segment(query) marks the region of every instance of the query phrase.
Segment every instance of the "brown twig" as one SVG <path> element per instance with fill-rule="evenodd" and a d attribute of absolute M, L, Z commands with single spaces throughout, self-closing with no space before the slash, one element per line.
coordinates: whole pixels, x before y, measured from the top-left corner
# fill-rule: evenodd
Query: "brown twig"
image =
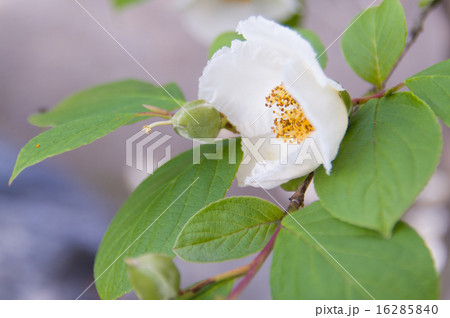
<path fill-rule="evenodd" d="M 352 104 L 355 106 L 363 104 L 372 99 L 379 98 L 383 97 L 386 91 L 384 90 L 382 90 L 374 94 L 363 97 L 357 98 L 352 99 Z"/>
<path fill-rule="evenodd" d="M 383 97 L 387 95 L 390 95 L 397 91 L 401 89 L 405 86 L 405 82 L 403 82 L 396 85 L 389 89 L 384 90 L 384 89 L 374 94 L 358 98 L 356 98 L 352 99 L 352 105 L 357 106 L 365 103 L 372 99 L 378 99 Z"/>
<path fill-rule="evenodd" d="M 402 53 L 388 75 L 383 83 L 383 88 L 397 67 L 400 62 L 404 57 L 412 46 L 416 41 L 423 29 L 424 23 L 427 17 L 434 7 L 441 3 L 441 0 L 434 0 L 421 12 L 415 24 L 412 28 L 408 33 L 408 36 L 405 47 Z"/>
<path fill-rule="evenodd" d="M 304 207 L 304 200 L 306 191 L 308 188 L 314 176 L 314 172 L 311 172 L 302 183 L 294 194 L 294 195 L 289 198 L 290 202 L 290 203 L 286 211 L 289 213 L 299 210 L 299 209 Z"/>

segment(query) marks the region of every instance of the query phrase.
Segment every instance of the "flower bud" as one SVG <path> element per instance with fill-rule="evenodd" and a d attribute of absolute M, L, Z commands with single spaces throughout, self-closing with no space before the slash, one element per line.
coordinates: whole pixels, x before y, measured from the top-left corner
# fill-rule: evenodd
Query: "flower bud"
<path fill-rule="evenodd" d="M 221 129 L 226 123 L 226 119 L 210 104 L 203 100 L 197 100 L 186 104 L 186 105 L 175 114 L 171 120 L 174 130 L 181 136 L 189 139 L 206 138 L 213 138 L 217 137 Z"/>
<path fill-rule="evenodd" d="M 165 255 L 155 254 L 147 254 L 139 257 L 125 260 L 125 262 L 128 266 L 128 272 L 130 281 L 138 297 L 144 300 L 155 300 L 172 299 L 177 296 L 180 284 L 180 275 L 178 269 L 173 263 L 171 257 Z"/>

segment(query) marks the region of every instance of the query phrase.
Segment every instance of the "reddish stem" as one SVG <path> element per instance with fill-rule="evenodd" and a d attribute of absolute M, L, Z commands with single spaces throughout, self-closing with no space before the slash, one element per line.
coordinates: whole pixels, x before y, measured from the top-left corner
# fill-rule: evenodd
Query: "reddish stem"
<path fill-rule="evenodd" d="M 372 99 L 378 99 L 383 97 L 383 96 L 392 94 L 401 89 L 405 86 L 405 82 L 402 82 L 389 89 L 385 90 L 382 90 L 374 94 L 359 98 L 356 98 L 352 100 L 353 105 L 355 106 L 366 103 L 367 102 Z"/>
<path fill-rule="evenodd" d="M 191 294 L 195 294 L 201 290 L 204 287 L 212 284 L 221 282 L 228 279 L 235 278 L 243 276 L 248 272 L 250 268 L 250 264 L 243 266 L 226 272 L 204 280 L 193 285 L 187 289 L 179 291 L 179 295 Z"/>
<path fill-rule="evenodd" d="M 230 294 L 226 299 L 231 300 L 237 299 L 253 278 L 256 274 L 265 261 L 272 251 L 274 247 L 275 240 L 281 229 L 281 225 L 280 223 L 271 238 L 261 252 L 257 256 L 250 264 L 250 268 L 246 275 L 239 283 L 236 287 Z"/>
<path fill-rule="evenodd" d="M 353 105 L 357 105 L 365 103 L 370 100 L 376 98 L 378 99 L 383 97 L 386 92 L 387 91 L 383 90 L 371 95 L 359 98 L 356 98 L 352 100 Z"/>

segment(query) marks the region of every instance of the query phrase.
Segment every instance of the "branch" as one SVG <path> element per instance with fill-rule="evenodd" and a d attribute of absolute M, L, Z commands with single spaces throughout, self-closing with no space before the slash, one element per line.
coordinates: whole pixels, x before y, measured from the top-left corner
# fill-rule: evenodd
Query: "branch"
<path fill-rule="evenodd" d="M 383 97 L 387 95 L 390 95 L 401 89 L 405 86 L 405 82 L 402 82 L 389 89 L 386 90 L 382 90 L 374 94 L 358 98 L 356 98 L 352 99 L 352 105 L 357 106 L 365 103 L 372 99 L 378 99 Z"/>
<path fill-rule="evenodd" d="M 352 103 L 354 106 L 358 105 L 363 104 L 372 99 L 377 98 L 377 99 L 383 97 L 385 93 L 385 90 L 382 90 L 374 94 L 359 98 L 356 98 L 352 99 Z"/>
<path fill-rule="evenodd" d="M 286 211 L 288 213 L 296 211 L 304 207 L 304 200 L 306 191 L 308 188 L 314 176 L 314 172 L 311 172 L 307 177 L 302 183 L 292 197 L 289 198 L 290 202 L 290 203 Z"/>
<path fill-rule="evenodd" d="M 227 298 L 229 300 L 233 300 L 238 298 L 243 291 L 248 285 L 256 274 L 272 251 L 273 250 L 275 241 L 282 227 L 280 223 L 271 238 L 267 244 L 254 260 L 249 264 L 250 268 L 246 275 L 239 283 L 236 287 L 230 294 Z M 290 203 L 287 209 L 285 210 L 286 214 L 289 214 L 300 209 L 300 207 L 304 207 L 304 202 L 305 194 L 314 176 L 314 172 L 311 172 L 302 183 L 294 194 L 290 199 Z"/>
<path fill-rule="evenodd" d="M 416 41 L 418 37 L 423 30 L 424 23 L 426 19 L 429 14 L 437 5 L 441 3 L 441 0 L 434 0 L 421 12 L 415 24 L 412 29 L 408 33 L 408 38 L 404 49 L 398 60 L 385 80 L 383 84 L 383 87 L 395 70 L 400 62 L 404 57 L 412 46 Z"/>
<path fill-rule="evenodd" d="M 275 240 L 281 229 L 281 223 L 280 223 L 268 243 L 252 262 L 249 264 L 250 268 L 246 275 L 239 283 L 236 287 L 230 294 L 227 298 L 227 300 L 232 300 L 237 299 L 253 278 L 256 274 L 265 261 L 272 251 L 274 246 Z"/>
<path fill-rule="evenodd" d="M 193 295 L 199 292 L 203 288 L 209 285 L 217 283 L 224 281 L 228 279 L 237 278 L 245 275 L 250 269 L 250 264 L 243 266 L 226 272 L 212 277 L 199 282 L 184 290 L 179 291 L 179 296 L 185 296 L 189 294 Z"/>

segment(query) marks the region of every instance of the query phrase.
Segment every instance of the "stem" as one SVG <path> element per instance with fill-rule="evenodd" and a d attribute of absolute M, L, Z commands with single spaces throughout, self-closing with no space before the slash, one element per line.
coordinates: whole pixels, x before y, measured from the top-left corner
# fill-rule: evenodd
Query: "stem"
<path fill-rule="evenodd" d="M 382 90 L 374 94 L 359 98 L 352 99 L 352 102 L 354 106 L 360 105 L 365 103 L 372 99 L 378 99 L 383 97 L 386 95 L 390 95 L 397 91 L 401 89 L 405 86 L 404 82 L 398 84 L 387 90 Z"/>
<path fill-rule="evenodd" d="M 261 267 L 274 248 L 274 244 L 277 237 L 281 229 L 281 223 L 280 223 L 271 238 L 267 244 L 254 260 L 249 264 L 250 268 L 246 275 L 239 283 L 236 287 L 230 294 L 226 299 L 231 300 L 237 299 L 253 278 Z"/>
<path fill-rule="evenodd" d="M 250 268 L 245 276 L 227 298 L 229 300 L 233 300 L 238 298 L 239 296 L 248 285 L 256 274 L 272 251 L 273 250 L 275 241 L 282 227 L 280 223 L 271 238 L 263 249 L 251 263 L 249 264 Z M 299 187 L 295 193 L 290 199 L 290 203 L 288 207 L 285 211 L 287 215 L 288 214 L 295 211 L 300 209 L 300 207 L 304 207 L 304 202 L 305 194 L 314 176 L 314 172 L 311 172 L 302 183 Z"/>
<path fill-rule="evenodd" d="M 405 87 L 405 83 L 403 82 L 400 83 L 394 86 L 386 91 L 386 95 L 390 95 L 396 92 L 404 87 Z"/>
<path fill-rule="evenodd" d="M 296 211 L 300 209 L 300 207 L 304 208 L 304 200 L 306 191 L 308 188 L 314 176 L 314 172 L 311 172 L 307 177 L 302 183 L 292 197 L 289 198 L 290 202 L 290 203 L 286 211 L 288 213 Z"/>
<path fill-rule="evenodd" d="M 172 121 L 168 120 L 170 121 L 163 121 L 155 122 L 149 125 L 145 125 L 142 130 L 146 132 L 148 135 L 152 129 L 153 128 L 159 126 L 168 125 L 172 125 Z"/>
<path fill-rule="evenodd" d="M 382 90 L 374 94 L 359 98 L 352 99 L 352 102 L 354 106 L 366 103 L 367 102 L 372 99 L 376 98 L 378 99 L 384 96 L 384 95 L 386 91 L 384 90 Z"/>
<path fill-rule="evenodd" d="M 398 60 L 385 80 L 383 84 L 383 87 L 395 70 L 400 62 L 404 57 L 412 46 L 416 41 L 418 37 L 423 30 L 425 20 L 434 7 L 440 4 L 441 0 L 433 0 L 421 13 L 418 19 L 412 29 L 408 33 L 409 35 L 404 49 Z"/>
<path fill-rule="evenodd" d="M 237 278 L 245 275 L 250 269 L 250 264 L 243 266 L 226 272 L 206 279 L 197 283 L 186 289 L 179 292 L 179 295 L 182 296 L 189 294 L 195 294 L 199 292 L 204 287 L 212 284 L 221 282 L 225 280 L 233 278 Z"/>
<path fill-rule="evenodd" d="M 245 276 L 232 291 L 227 298 L 227 300 L 232 300 L 237 299 L 255 276 L 274 248 L 275 241 L 282 227 L 280 222 L 271 238 L 262 250 L 250 264 L 204 280 L 195 284 L 187 289 L 179 291 L 179 295 L 182 296 L 189 294 L 194 294 L 198 292 L 206 286 L 232 278 L 236 278 L 241 276 Z M 304 202 L 305 194 L 314 176 L 314 172 L 311 172 L 302 183 L 294 194 L 290 199 L 291 202 L 286 210 L 286 214 L 297 210 L 304 206 Z"/>
<path fill-rule="evenodd" d="M 238 134 L 239 134 L 239 133 L 233 125 L 229 122 L 227 122 L 223 128 L 233 133 Z"/>

